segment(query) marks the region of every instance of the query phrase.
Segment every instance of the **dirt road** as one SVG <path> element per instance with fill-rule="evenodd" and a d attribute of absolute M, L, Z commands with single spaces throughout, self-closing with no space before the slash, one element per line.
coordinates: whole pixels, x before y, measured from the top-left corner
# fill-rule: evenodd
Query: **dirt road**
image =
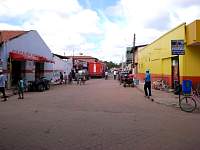
<path fill-rule="evenodd" d="M 10 97 L 7 102 L 0 102 L 0 150 L 147 150 L 198 150 L 200 146 L 200 132 L 199 128 L 200 124 L 200 117 L 198 113 L 186 113 L 174 108 L 163 106 L 150 101 L 144 98 L 143 93 L 133 88 L 123 88 L 117 81 L 111 80 L 99 80 L 90 80 L 84 85 L 80 86 L 74 85 L 66 85 L 56 86 L 47 91 L 40 93 L 41 92 L 25 93 L 25 100 L 18 100 L 16 96 Z"/>

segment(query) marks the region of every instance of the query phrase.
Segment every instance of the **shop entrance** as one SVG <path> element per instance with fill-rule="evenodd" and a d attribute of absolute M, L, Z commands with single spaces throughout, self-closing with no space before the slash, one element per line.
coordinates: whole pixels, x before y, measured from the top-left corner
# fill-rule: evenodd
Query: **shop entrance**
<path fill-rule="evenodd" d="M 35 78 L 36 80 L 43 76 L 44 76 L 44 63 L 42 63 L 36 62 L 35 65 Z"/>
<path fill-rule="evenodd" d="M 24 79 L 25 77 L 25 61 L 14 61 L 13 59 L 12 63 L 12 67 L 11 78 L 11 85 L 17 85 L 18 81 L 20 78 Z"/>
<path fill-rule="evenodd" d="M 174 57 L 172 59 L 172 88 L 175 88 L 178 83 L 178 56 Z"/>

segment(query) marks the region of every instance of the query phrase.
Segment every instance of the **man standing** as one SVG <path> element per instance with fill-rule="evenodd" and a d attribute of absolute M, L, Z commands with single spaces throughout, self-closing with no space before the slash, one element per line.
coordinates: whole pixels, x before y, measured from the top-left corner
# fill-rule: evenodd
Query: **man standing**
<path fill-rule="evenodd" d="M 18 99 L 24 99 L 24 90 L 25 86 L 23 85 L 25 85 L 24 80 L 22 80 L 21 76 L 18 82 L 18 95 L 19 95 Z"/>
<path fill-rule="evenodd" d="M 0 92 L 2 92 L 4 100 L 1 101 L 7 101 L 6 95 L 5 92 L 5 88 L 7 79 L 6 78 L 3 74 L 3 70 L 0 70 Z"/>
<path fill-rule="evenodd" d="M 63 82 L 63 75 L 61 71 L 60 73 L 60 84 L 64 83 Z"/>
<path fill-rule="evenodd" d="M 64 74 L 64 83 L 67 84 L 67 79 L 68 77 L 65 71 Z"/>
<path fill-rule="evenodd" d="M 113 75 L 114 73 L 114 80 L 116 80 L 117 71 L 115 69 Z"/>
<path fill-rule="evenodd" d="M 151 76 L 149 70 L 146 70 L 145 81 L 144 87 L 145 95 L 147 98 L 150 98 L 151 94 Z"/>
<path fill-rule="evenodd" d="M 105 80 L 109 79 L 108 78 L 108 73 L 109 72 L 105 71 Z"/>

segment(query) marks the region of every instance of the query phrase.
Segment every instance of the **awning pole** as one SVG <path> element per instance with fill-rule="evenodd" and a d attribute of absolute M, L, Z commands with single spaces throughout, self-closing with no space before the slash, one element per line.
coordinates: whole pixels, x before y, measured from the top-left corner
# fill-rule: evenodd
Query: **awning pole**
<path fill-rule="evenodd" d="M 12 59 L 11 56 L 9 56 L 9 66 L 6 67 L 8 67 L 7 70 L 8 71 L 8 82 L 7 82 L 8 83 L 8 89 L 10 89 L 12 84 Z M 9 69 L 8 68 L 9 68 Z"/>

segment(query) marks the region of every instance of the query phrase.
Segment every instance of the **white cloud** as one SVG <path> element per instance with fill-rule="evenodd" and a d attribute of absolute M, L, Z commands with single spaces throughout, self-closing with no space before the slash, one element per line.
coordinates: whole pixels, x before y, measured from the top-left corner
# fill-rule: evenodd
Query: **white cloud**
<path fill-rule="evenodd" d="M 161 0 L 163 1 L 155 0 L 148 1 L 146 0 L 120 0 L 120 2 L 118 2 L 116 6 L 113 6 L 109 8 L 107 8 L 106 13 L 109 11 L 113 13 L 109 14 L 114 16 L 119 15 L 124 18 L 127 25 L 123 29 L 119 29 L 121 30 L 120 35 L 123 36 L 127 36 L 123 38 L 128 38 L 130 43 L 132 43 L 133 34 L 136 33 L 136 44 L 145 44 L 153 42 L 154 40 L 169 30 L 184 22 L 185 22 L 189 23 L 196 19 L 200 18 L 199 8 L 200 10 L 200 2 L 196 0 L 193 0 L 194 3 L 191 3 L 192 2 L 187 0 L 181 1 L 182 0 L 177 1 L 169 0 Z M 190 3 L 188 8 L 186 4 Z M 113 38 L 116 37 L 115 33 L 113 37 Z M 197 5 L 192 5 L 195 3 Z M 120 9 L 120 11 L 117 10 Z"/>
<path fill-rule="evenodd" d="M 189 23 L 196 19 L 200 19 L 200 1 L 198 0 L 151 0 L 152 1 L 144 0 L 119 0 L 115 6 L 108 7 L 104 10 L 85 9 L 79 4 L 77 0 L 2 0 L 0 2 L 0 18 L 19 18 L 23 23 L 19 25 L 9 24 L 5 22 L 0 22 L 0 29 L 14 29 L 37 30 L 47 44 L 52 50 L 55 53 L 63 54 L 64 52 L 71 55 L 73 50 L 75 50 L 75 54 L 79 54 L 81 52 L 85 55 L 89 55 L 94 56 L 100 59 L 117 62 L 121 61 L 122 57 L 125 53 L 127 46 L 132 46 L 133 38 L 133 34 L 136 33 L 136 45 L 150 43 L 169 30 L 182 23 L 185 22 Z M 97 37 L 101 37 L 99 41 L 95 40 L 90 40 Z M 91 7 L 89 1 L 86 0 L 89 9 Z M 114 17 L 114 20 L 109 18 Z"/>
<path fill-rule="evenodd" d="M 11 27 L 3 24 L 0 27 L 12 29 L 37 30 L 47 44 L 52 50 L 53 52 L 61 54 L 65 51 L 69 52 L 69 49 L 77 49 L 94 48 L 94 43 L 88 43 L 84 35 L 94 35 L 101 34 L 101 30 L 98 27 L 99 17 L 96 12 L 88 9 L 83 9 L 76 0 L 55 0 L 57 1 L 49 0 L 28 0 L 30 1 L 24 0 L 19 1 L 15 0 L 5 0 L 2 2 L 0 2 L 0 16 L 7 17 L 12 17 L 21 18 L 25 16 L 28 16 L 24 22 L 20 27 L 16 26 Z"/>
<path fill-rule="evenodd" d="M 77 1 L 78 0 L 1 0 L 0 5 L 0 14 L 2 15 L 11 16 L 15 16 L 22 15 L 26 13 L 28 13 L 32 11 L 48 11 L 62 13 L 67 14 L 71 14 L 81 10 L 82 8 Z"/>

